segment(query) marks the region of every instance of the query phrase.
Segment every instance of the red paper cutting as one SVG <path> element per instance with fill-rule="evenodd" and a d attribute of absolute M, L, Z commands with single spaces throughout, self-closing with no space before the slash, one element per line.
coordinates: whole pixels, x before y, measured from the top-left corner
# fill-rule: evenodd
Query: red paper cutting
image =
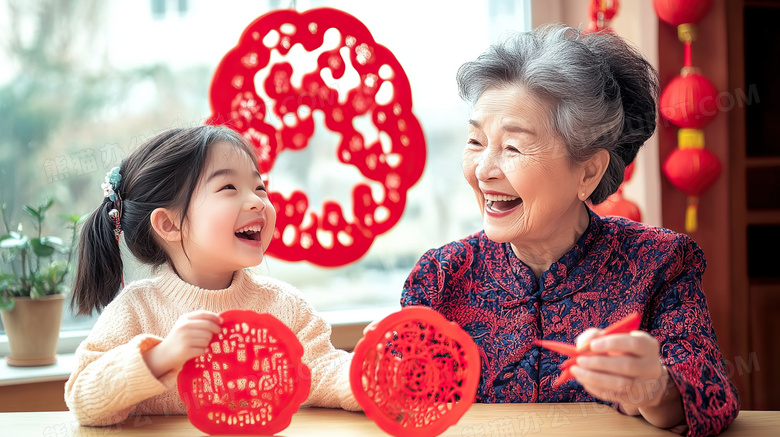
<path fill-rule="evenodd" d="M 309 395 L 311 377 L 308 367 L 301 362 L 303 348 L 294 333 L 280 321 L 269 314 L 261 314 L 247 310 L 230 310 L 220 314 L 223 320 L 221 332 L 213 336 L 207 353 L 184 364 L 177 380 L 179 395 L 185 403 L 189 420 L 199 430 L 209 434 L 248 435 L 271 435 L 288 428 L 292 416 Z"/>
<path fill-rule="evenodd" d="M 321 266 L 341 266 L 357 260 L 367 252 L 375 237 L 391 229 L 403 214 L 407 190 L 419 180 L 425 164 L 425 142 L 421 126 L 412 112 L 412 97 L 408 78 L 392 52 L 375 41 L 366 27 L 353 16 L 335 9 L 319 8 L 300 13 L 293 10 L 278 10 L 261 16 L 245 29 L 237 46 L 225 55 L 215 72 L 210 91 L 212 114 L 207 123 L 229 125 L 251 140 L 255 146 L 261 171 L 266 178 L 278 154 L 285 150 L 298 150 L 307 147 L 315 129 L 312 112 L 322 111 L 327 129 L 342 136 L 336 152 L 340 163 L 357 168 L 367 180 L 353 187 L 351 212 L 334 201 L 324 202 L 321 213 L 311 212 L 307 194 L 296 190 L 288 198 L 273 190 L 268 194 L 277 212 L 274 239 L 266 253 L 288 261 L 305 260 Z M 272 54 L 286 55 L 298 44 L 308 53 L 319 52 L 313 69 L 302 60 L 289 58 L 271 64 Z M 357 85 L 341 93 L 346 99 L 339 97 L 339 89 L 326 82 L 327 72 L 335 81 L 345 76 L 347 70 L 360 76 Z M 380 134 L 377 138 L 365 138 L 355 127 L 354 119 L 366 116 Z M 325 33 L 330 29 L 338 30 L 339 38 L 335 47 L 323 47 Z M 383 189 L 381 199 L 373 198 L 369 182 Z M 292 75 L 303 72 L 300 86 L 292 82 Z M 287 228 L 292 229 L 292 238 L 286 242 L 281 239 Z M 391 144 L 382 144 L 378 138 L 384 134 Z M 284 121 L 281 126 L 270 124 L 271 119 Z M 303 221 L 308 215 L 311 220 L 307 226 Z"/>
<path fill-rule="evenodd" d="M 600 355 L 601 353 L 592 352 L 589 347 L 589 343 L 580 349 L 574 346 L 562 342 L 547 340 L 536 340 L 535 343 L 539 346 L 571 357 L 559 365 L 561 373 L 551 387 L 556 388 L 574 377 L 570 371 L 570 367 L 576 363 L 577 357 L 582 356 Z M 602 330 L 601 335 L 606 335 L 628 333 L 638 329 L 641 323 L 641 319 L 638 313 L 632 313 L 627 316 Z"/>
<path fill-rule="evenodd" d="M 350 370 L 350 384 L 356 399 L 367 415 L 384 431 L 394 436 L 418 437 L 439 435 L 458 421 L 474 402 L 480 373 L 480 360 L 477 347 L 469 335 L 456 324 L 448 321 L 436 311 L 426 307 L 409 306 L 385 318 L 374 328 L 368 331 L 356 346 Z"/>

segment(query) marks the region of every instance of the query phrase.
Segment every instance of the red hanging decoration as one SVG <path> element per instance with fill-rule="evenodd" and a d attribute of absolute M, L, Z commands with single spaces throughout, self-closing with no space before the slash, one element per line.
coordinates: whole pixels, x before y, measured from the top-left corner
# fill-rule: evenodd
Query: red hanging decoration
<path fill-rule="evenodd" d="M 712 0 L 654 0 L 653 3 L 655 11 L 661 20 L 672 25 L 677 26 L 685 24 L 697 24 L 707 13 L 712 5 Z"/>
<path fill-rule="evenodd" d="M 642 220 L 641 212 L 638 206 L 633 202 L 623 197 L 623 190 L 625 183 L 629 181 L 633 173 L 634 167 L 634 162 L 625 167 L 624 177 L 624 181 L 619 187 L 617 192 L 608 197 L 605 201 L 597 205 L 591 205 L 591 209 L 598 214 L 604 216 L 617 216 L 626 218 L 638 222 Z"/>
<path fill-rule="evenodd" d="M 721 164 L 717 157 L 711 152 L 702 148 L 678 148 L 671 153 L 664 164 L 664 172 L 667 178 L 680 190 L 693 197 L 698 197 L 705 191 L 716 181 L 720 174 L 721 170 Z"/>
<path fill-rule="evenodd" d="M 682 75 L 676 76 L 664 89 L 660 97 L 660 111 L 662 116 L 677 126 L 682 128 L 701 129 L 713 119 L 719 112 L 717 104 L 718 91 L 709 79 L 694 70 L 690 69 Z"/>
<path fill-rule="evenodd" d="M 291 10 L 277 10 L 261 16 L 245 29 L 237 46 L 225 55 L 214 74 L 210 92 L 212 114 L 207 123 L 229 125 L 246 136 L 255 145 L 261 170 L 266 179 L 278 154 L 285 150 L 298 150 L 307 147 L 315 129 L 312 113 L 319 110 L 325 115 L 325 128 L 342 136 L 336 152 L 340 162 L 358 169 L 367 181 L 353 187 L 351 212 L 345 217 L 342 206 L 332 201 L 325 201 L 321 213 L 311 212 L 307 194 L 297 190 L 288 197 L 271 190 L 269 196 L 277 212 L 274 240 L 268 248 L 267 254 L 289 261 L 305 260 L 320 266 L 341 266 L 355 261 L 367 252 L 375 237 L 391 229 L 403 214 L 407 191 L 420 179 L 426 159 L 425 141 L 421 127 L 413 112 L 410 85 L 404 70 L 390 50 L 374 41 L 368 29 L 355 17 L 336 9 L 320 8 L 301 13 Z M 286 56 L 297 43 L 308 52 L 319 52 L 316 67 L 310 70 L 304 60 L 289 58 L 269 65 L 272 53 Z M 325 83 L 323 72 L 336 79 L 342 78 L 349 67 L 359 75 L 359 83 L 350 90 L 337 90 Z M 389 138 L 390 145 L 365 137 L 354 127 L 355 118 L 367 116 L 378 132 Z M 338 31 L 339 39 L 335 47 L 322 48 L 326 31 Z M 373 197 L 369 182 L 377 182 L 384 192 L 379 200 Z M 296 73 L 304 69 L 300 86 L 291 83 L 294 60 Z M 271 119 L 284 121 L 279 128 L 270 123 Z M 292 238 L 281 238 L 289 227 Z M 303 225 L 307 214 L 311 220 L 309 225 Z M 260 95 L 268 96 L 269 106 Z"/>
<path fill-rule="evenodd" d="M 619 6 L 619 0 L 591 0 L 589 7 L 590 22 L 584 33 L 591 33 L 603 31 L 610 33 L 614 33 L 610 26 L 610 22 L 617 13 Z"/>
<path fill-rule="evenodd" d="M 471 337 L 456 324 L 448 321 L 436 311 L 426 307 L 409 306 L 385 318 L 357 343 L 350 369 L 350 384 L 356 399 L 368 416 L 384 431 L 394 436 L 415 437 L 429 437 L 438 435 L 457 422 L 474 402 L 481 369 L 478 349 Z"/>
<path fill-rule="evenodd" d="M 704 149 L 704 134 L 702 129 L 717 116 L 719 110 L 717 104 L 718 90 L 692 63 L 692 43 L 696 37 L 695 25 L 708 11 L 711 5 L 711 0 L 654 0 L 654 7 L 660 19 L 678 27 L 678 37 L 684 45 L 684 61 L 681 73 L 668 84 L 662 93 L 659 104 L 661 116 L 680 128 L 678 132 L 678 148 L 667 157 L 663 167 L 664 174 L 677 189 L 684 192 L 688 197 L 685 221 L 685 232 L 695 232 L 698 226 L 697 213 L 699 196 L 717 180 L 721 171 L 721 164 L 714 154 Z"/>
<path fill-rule="evenodd" d="M 189 420 L 197 429 L 208 434 L 235 435 L 271 435 L 281 431 L 289 426 L 292 416 L 309 395 L 311 380 L 310 372 L 307 366 L 301 362 L 303 347 L 293 332 L 279 320 L 269 314 L 261 314 L 247 310 L 229 310 L 220 314 L 223 320 L 221 332 L 213 336 L 207 353 L 186 362 L 178 376 L 177 383 L 179 394 L 186 406 Z"/>

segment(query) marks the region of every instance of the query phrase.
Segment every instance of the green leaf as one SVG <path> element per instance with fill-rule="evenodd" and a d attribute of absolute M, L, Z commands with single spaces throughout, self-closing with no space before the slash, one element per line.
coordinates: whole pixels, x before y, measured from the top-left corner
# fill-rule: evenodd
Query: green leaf
<path fill-rule="evenodd" d="M 72 224 L 77 223 L 80 218 L 81 217 L 77 214 L 71 214 L 69 215 L 65 214 L 61 214 L 57 216 L 64 221 L 69 222 L 67 223 Z"/>
<path fill-rule="evenodd" d="M 36 279 L 33 283 L 33 288 L 31 291 L 31 295 L 30 293 L 31 298 L 38 298 L 43 297 L 47 295 L 45 285 L 41 282 L 40 278 L 36 278 Z"/>
<path fill-rule="evenodd" d="M 42 241 L 42 239 L 35 238 L 30 240 L 33 251 L 37 256 L 42 257 L 48 257 L 54 254 L 56 248 Z"/>
<path fill-rule="evenodd" d="M 42 220 L 41 215 L 37 210 L 32 207 L 28 205 L 23 205 L 23 210 L 37 221 Z"/>
<path fill-rule="evenodd" d="M 15 306 L 15 302 L 13 299 L 9 298 L 7 299 L 3 297 L 0 297 L 0 311 L 12 311 Z"/>
<path fill-rule="evenodd" d="M 40 239 L 41 243 L 52 246 L 59 246 L 63 248 L 64 244 L 61 238 L 54 236 L 46 236 L 48 237 L 43 237 Z"/>
<path fill-rule="evenodd" d="M 28 240 L 26 236 L 20 238 L 16 238 L 12 236 L 12 237 L 0 241 L 0 248 L 9 249 L 22 249 L 26 247 L 28 243 Z"/>
<path fill-rule="evenodd" d="M 63 277 L 68 273 L 68 267 L 67 263 L 60 261 L 54 261 L 44 268 L 42 274 L 51 284 L 56 284 Z"/>

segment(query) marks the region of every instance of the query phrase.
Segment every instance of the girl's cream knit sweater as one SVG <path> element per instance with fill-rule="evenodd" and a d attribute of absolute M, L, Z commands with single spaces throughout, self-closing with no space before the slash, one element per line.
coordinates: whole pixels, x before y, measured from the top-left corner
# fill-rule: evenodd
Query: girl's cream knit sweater
<path fill-rule="evenodd" d="M 268 277 L 255 276 L 244 270 L 236 271 L 229 289 L 209 290 L 199 288 L 182 281 L 172 270 L 165 268 L 160 276 L 131 283 L 102 312 L 90 334 L 76 351 L 78 365 L 65 386 L 65 401 L 82 425 L 110 425 L 124 420 L 130 415 L 153 415 L 186 414 L 185 403 L 180 399 L 176 386 L 177 368 L 156 379 L 145 364 L 142 353 L 161 342 L 181 315 L 198 310 L 206 310 L 218 313 L 231 309 L 247 309 L 275 316 L 295 333 L 304 348 L 303 362 L 311 369 L 311 391 L 304 405 L 361 410 L 350 390 L 348 373 L 352 354 L 335 349 L 330 342 L 331 328 L 291 285 Z"/>

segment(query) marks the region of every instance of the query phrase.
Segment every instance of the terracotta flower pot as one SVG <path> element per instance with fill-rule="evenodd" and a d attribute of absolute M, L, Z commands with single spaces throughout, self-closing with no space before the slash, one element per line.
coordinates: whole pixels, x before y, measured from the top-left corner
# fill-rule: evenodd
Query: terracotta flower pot
<path fill-rule="evenodd" d="M 65 294 L 59 294 L 33 299 L 26 297 L 16 297 L 14 310 L 8 311 L 0 311 L 0 315 L 9 341 L 10 353 L 5 359 L 8 365 L 21 367 L 50 365 L 56 362 L 56 348 L 60 330 Z"/>

